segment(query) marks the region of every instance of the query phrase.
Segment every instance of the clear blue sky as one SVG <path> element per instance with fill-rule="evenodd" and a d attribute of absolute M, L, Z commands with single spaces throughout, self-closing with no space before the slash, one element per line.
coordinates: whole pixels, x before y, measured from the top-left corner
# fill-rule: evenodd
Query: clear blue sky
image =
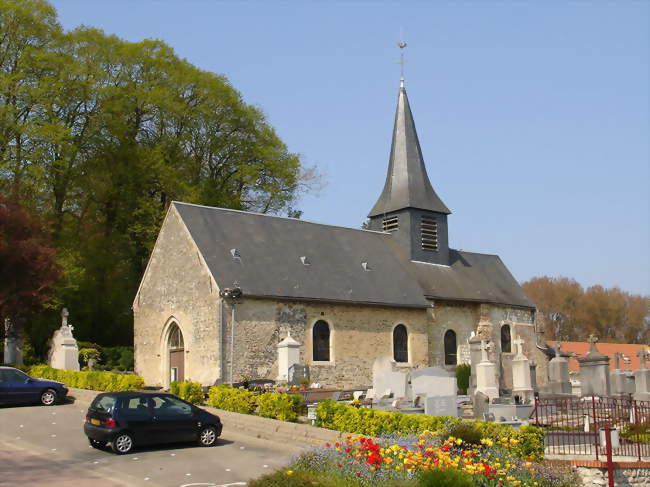
<path fill-rule="evenodd" d="M 450 243 L 454 248 L 499 254 L 519 281 L 542 275 L 575 277 L 582 285 L 618 286 L 630 292 L 650 294 L 650 168 L 649 1 L 536 2 L 493 1 L 381 2 L 250 2 L 119 0 L 106 1 L 54 0 L 63 26 L 70 29 L 84 23 L 129 40 L 162 39 L 199 68 L 225 74 L 249 103 L 261 107 L 290 149 L 323 170 L 328 184 L 319 195 L 304 195 L 299 206 L 308 220 L 359 228 L 384 185 L 399 78 L 397 41 L 402 27 L 407 47 L 406 84 L 430 178 L 438 194 L 450 209 Z"/>

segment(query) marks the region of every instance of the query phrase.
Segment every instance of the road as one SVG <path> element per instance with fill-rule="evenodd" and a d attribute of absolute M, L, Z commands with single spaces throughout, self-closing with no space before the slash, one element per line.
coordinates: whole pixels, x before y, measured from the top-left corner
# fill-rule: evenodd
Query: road
<path fill-rule="evenodd" d="M 222 436 L 215 447 L 203 448 L 190 444 L 184 444 L 135 450 L 132 454 L 118 456 L 108 450 L 100 451 L 90 447 L 82 429 L 87 407 L 85 403 L 69 403 L 50 407 L 30 406 L 0 407 L 0 486 L 42 486 L 53 487 L 94 485 L 92 487 L 155 486 L 168 487 L 191 486 L 195 487 L 244 486 L 248 480 L 284 467 L 300 451 L 297 447 L 255 438 L 232 431 L 225 423 Z"/>

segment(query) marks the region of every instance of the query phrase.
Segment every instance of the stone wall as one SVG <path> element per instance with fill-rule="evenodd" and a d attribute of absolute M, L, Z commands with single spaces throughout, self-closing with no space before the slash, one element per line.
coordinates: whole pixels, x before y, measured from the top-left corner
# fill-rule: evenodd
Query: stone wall
<path fill-rule="evenodd" d="M 392 329 L 398 324 L 405 324 L 409 335 L 409 363 L 398 366 L 407 368 L 428 365 L 427 319 L 425 310 L 420 309 L 375 307 L 362 305 L 328 304 L 293 302 L 282 302 L 260 299 L 245 299 L 236 308 L 234 377 L 236 381 L 244 376 L 276 378 L 278 374 L 276 345 L 285 337 L 287 329 L 301 345 L 300 361 L 310 366 L 311 380 L 326 386 L 349 387 L 372 386 L 372 366 L 375 359 L 381 356 L 392 356 Z M 317 320 L 325 320 L 330 325 L 330 363 L 314 362 L 312 358 L 312 347 L 311 330 Z M 228 320 L 225 332 L 226 342 L 229 346 L 230 321 Z"/>
<path fill-rule="evenodd" d="M 135 371 L 144 378 L 146 384 L 169 386 L 169 353 L 167 347 L 167 333 L 172 322 L 176 322 L 182 331 L 185 348 L 185 379 L 190 379 L 210 385 L 220 378 L 219 347 L 219 291 L 179 215 L 172 205 L 165 219 L 133 306 L 134 320 Z"/>
<path fill-rule="evenodd" d="M 617 468 L 614 472 L 614 482 L 616 487 L 650 487 L 650 468 Z M 582 481 L 584 487 L 600 486 L 604 487 L 608 486 L 607 469 L 599 468 L 577 467 L 576 470 Z"/>

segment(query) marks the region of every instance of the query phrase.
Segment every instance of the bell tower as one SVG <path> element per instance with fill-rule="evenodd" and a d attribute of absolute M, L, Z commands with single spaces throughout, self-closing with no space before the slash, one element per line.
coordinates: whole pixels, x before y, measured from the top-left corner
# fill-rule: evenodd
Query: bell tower
<path fill-rule="evenodd" d="M 411 260 L 444 265 L 449 265 L 449 251 L 447 217 L 451 212 L 434 191 L 427 174 L 414 122 L 402 77 L 399 90 L 387 176 L 383 191 L 368 216 L 370 229 L 392 233 L 398 242 L 408 248 Z M 405 43 L 400 43 L 401 48 L 405 47 Z"/>

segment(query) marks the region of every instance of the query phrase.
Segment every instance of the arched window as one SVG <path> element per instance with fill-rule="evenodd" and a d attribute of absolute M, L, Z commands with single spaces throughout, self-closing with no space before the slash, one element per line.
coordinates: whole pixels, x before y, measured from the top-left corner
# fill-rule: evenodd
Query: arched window
<path fill-rule="evenodd" d="M 322 320 L 318 320 L 313 327 L 313 361 L 330 361 L 330 329 L 328 323 Z"/>
<path fill-rule="evenodd" d="M 408 335 L 406 327 L 401 323 L 394 328 L 393 333 L 393 353 L 394 361 L 404 363 L 408 362 Z"/>
<path fill-rule="evenodd" d="M 174 324 L 171 327 L 169 337 L 169 348 L 173 350 L 174 349 L 184 349 L 184 343 L 182 333 L 178 325 Z"/>
<path fill-rule="evenodd" d="M 511 353 L 511 336 L 510 325 L 505 324 L 501 328 L 501 353 Z"/>
<path fill-rule="evenodd" d="M 445 365 L 457 365 L 457 356 L 456 333 L 452 330 L 447 330 L 444 336 L 444 343 Z"/>

